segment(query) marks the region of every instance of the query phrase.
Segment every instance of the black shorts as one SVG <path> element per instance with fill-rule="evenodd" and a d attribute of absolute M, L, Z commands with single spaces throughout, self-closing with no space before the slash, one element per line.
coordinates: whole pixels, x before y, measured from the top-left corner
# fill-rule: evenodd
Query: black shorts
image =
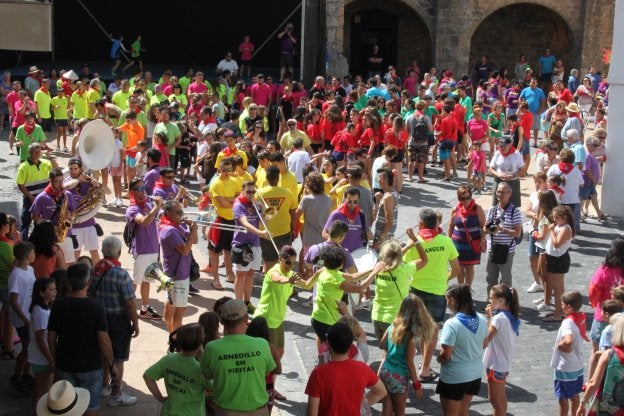
<path fill-rule="evenodd" d="M 322 148 L 324 146 L 320 143 L 311 143 L 310 146 L 312 149 L 314 153 L 314 154 L 318 154 Z"/>
<path fill-rule="evenodd" d="M 449 384 L 442 382 L 444 381 L 439 380 L 436 387 L 436 394 L 439 394 L 443 398 L 452 400 L 459 401 L 463 400 L 464 396 L 467 395 L 475 396 L 479 394 L 481 383 L 481 377 L 472 381 L 464 383 L 453 384 Z"/>
<path fill-rule="evenodd" d="M 16 332 L 21 341 L 27 342 L 30 341 L 30 334 L 28 328 L 24 327 L 26 326 L 22 326 L 14 329 L 16 329 Z"/>
<path fill-rule="evenodd" d="M 60 127 L 67 127 L 68 125 L 68 119 L 58 120 L 59 119 L 55 120 L 55 121 L 57 128 Z"/>
<path fill-rule="evenodd" d="M 139 56 L 131 57 L 131 59 L 133 62 L 138 64 L 139 63 L 142 61 L 142 58 L 140 54 Z"/>
<path fill-rule="evenodd" d="M 400 163 L 404 160 L 405 156 L 405 151 L 403 148 L 402 150 L 398 150 L 398 152 L 396 156 L 389 162 L 393 163 Z"/>
<path fill-rule="evenodd" d="M 44 132 L 51 132 L 52 123 L 52 119 L 50 118 L 42 118 L 41 123 L 39 123 L 42 128 Z"/>
<path fill-rule="evenodd" d="M 550 73 L 542 73 L 540 76 L 540 81 L 545 82 L 549 82 L 549 84 L 552 80 L 552 72 Z"/>
<path fill-rule="evenodd" d="M 111 340 L 114 361 L 123 362 L 129 359 L 130 346 L 132 337 L 132 329 L 130 321 L 127 315 L 123 314 L 124 315 L 107 315 L 108 334 Z"/>
<path fill-rule="evenodd" d="M 562 255 L 558 257 L 549 255 L 547 255 L 547 272 L 555 274 L 563 274 L 568 273 L 571 263 L 571 259 L 568 251 Z"/>
<path fill-rule="evenodd" d="M 268 262 L 273 261 L 277 261 L 279 256 L 270 240 L 262 238 L 260 240 L 260 245 L 262 253 L 262 260 Z M 280 249 L 285 245 L 290 245 L 292 242 L 292 233 L 288 233 L 280 236 L 272 237 L 278 249 Z"/>
<path fill-rule="evenodd" d="M 316 320 L 313 317 L 311 320 L 311 324 L 315 333 L 319 339 L 321 343 L 326 341 L 327 339 L 327 335 L 329 328 L 330 330 L 331 325 L 326 324 Z"/>
<path fill-rule="evenodd" d="M 280 57 L 280 67 L 286 67 L 293 68 L 294 58 L 293 54 L 287 53 L 282 53 Z"/>
<path fill-rule="evenodd" d="M 243 65 L 250 66 L 251 62 L 251 60 L 242 60 L 241 58 L 240 62 L 242 66 Z"/>
<path fill-rule="evenodd" d="M 210 232 L 210 236 L 208 244 L 208 250 L 212 251 L 216 253 L 220 253 L 224 250 L 227 251 L 231 251 L 232 242 L 233 238 L 233 230 L 227 230 L 211 227 Z M 224 224 L 235 225 L 234 220 L 227 220 L 221 217 L 217 217 L 216 222 Z"/>

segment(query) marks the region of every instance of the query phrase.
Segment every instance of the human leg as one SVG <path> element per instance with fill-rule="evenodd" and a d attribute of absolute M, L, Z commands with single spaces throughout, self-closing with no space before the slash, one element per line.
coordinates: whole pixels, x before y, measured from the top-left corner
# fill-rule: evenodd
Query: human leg
<path fill-rule="evenodd" d="M 554 293 L 554 306 L 555 310 L 552 316 L 552 320 L 560 320 L 563 318 L 563 314 L 561 301 L 562 295 L 564 292 L 564 274 L 554 273 L 548 273 L 552 286 Z"/>
<path fill-rule="evenodd" d="M 499 265 L 500 275 L 501 279 L 501 283 L 506 285 L 509 287 L 513 287 L 512 282 L 512 275 L 513 261 L 515 252 L 509 252 L 506 264 Z"/>
<path fill-rule="evenodd" d="M 507 401 L 505 389 L 506 382 L 496 380 L 488 375 L 488 398 L 492 406 L 493 410 L 493 416 L 505 416 L 507 409 Z"/>
<path fill-rule="evenodd" d="M 487 287 L 486 298 L 489 297 L 489 294 L 492 287 L 498 284 L 499 276 L 499 265 L 495 264 L 488 258 L 486 265 L 486 277 Z"/>
<path fill-rule="evenodd" d="M 471 286 L 474 279 L 474 265 L 467 265 L 463 267 L 464 271 L 465 283 L 469 286 Z"/>
<path fill-rule="evenodd" d="M 48 366 L 33 366 L 34 378 L 34 387 L 32 395 L 32 403 L 33 409 L 36 409 L 37 404 L 39 400 L 42 396 L 48 392 L 54 381 L 54 374 Z"/>

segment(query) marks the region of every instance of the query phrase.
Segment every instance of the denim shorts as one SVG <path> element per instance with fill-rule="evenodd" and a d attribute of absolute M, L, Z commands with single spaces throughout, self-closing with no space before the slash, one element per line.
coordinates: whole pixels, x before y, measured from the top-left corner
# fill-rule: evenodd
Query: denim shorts
<path fill-rule="evenodd" d="M 532 235 L 530 234 L 529 233 L 528 246 L 528 255 L 531 256 L 539 256 L 539 255 L 544 253 L 546 251 L 545 250 L 541 248 L 536 246 L 535 242 L 536 242 Z"/>
<path fill-rule="evenodd" d="M 600 321 L 594 318 L 592 322 L 591 328 L 590 331 L 590 338 L 593 342 L 598 343 L 599 343 L 603 330 L 607 327 L 609 323 Z"/>
<path fill-rule="evenodd" d="M 426 292 L 421 291 L 412 287 L 411 287 L 409 292 L 418 296 L 423 302 L 434 321 L 439 323 L 443 322 L 446 310 L 446 299 L 444 295 L 437 295 Z"/>
<path fill-rule="evenodd" d="M 100 399 L 102 387 L 103 375 L 103 370 L 101 369 L 91 371 L 82 373 L 75 373 L 62 371 L 58 370 L 58 380 L 67 380 L 75 387 L 80 387 L 89 391 L 90 395 L 90 402 L 87 410 L 91 410 L 91 411 L 99 409 L 100 405 Z"/>
<path fill-rule="evenodd" d="M 589 183 L 591 184 L 581 186 L 579 190 L 579 196 L 580 200 L 591 200 L 591 196 L 593 195 L 597 195 L 596 187 L 595 184 Z"/>
<path fill-rule="evenodd" d="M 123 314 L 124 315 L 107 315 L 108 332 L 111 340 L 114 360 L 118 362 L 124 362 L 129 359 L 129 355 L 132 332 L 130 321 L 127 315 Z"/>

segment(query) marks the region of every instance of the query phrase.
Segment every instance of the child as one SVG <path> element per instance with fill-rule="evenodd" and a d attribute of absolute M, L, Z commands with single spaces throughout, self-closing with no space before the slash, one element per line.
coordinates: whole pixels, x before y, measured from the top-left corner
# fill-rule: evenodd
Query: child
<path fill-rule="evenodd" d="M 199 318 L 198 323 L 202 326 L 204 334 L 204 339 L 202 345 L 205 346 L 208 342 L 220 339 L 219 328 L 219 316 L 216 312 L 208 311 L 201 314 Z"/>
<path fill-rule="evenodd" d="M 33 408 L 35 408 L 40 397 L 48 391 L 52 385 L 54 380 L 54 374 L 50 365 L 54 360 L 48 346 L 47 333 L 47 327 L 50 314 L 50 306 L 55 301 L 57 292 L 54 279 L 50 278 L 46 278 L 35 281 L 33 289 L 32 303 L 29 309 L 32 324 L 30 326 L 29 337 L 34 341 L 29 344 L 28 353 L 28 361 L 32 368 L 34 375 L 34 388 L 32 397 L 33 403 Z"/>
<path fill-rule="evenodd" d="M 147 144 L 143 139 L 137 143 L 137 149 L 138 151 L 136 155 L 136 177 L 142 178 L 145 174 L 147 169 L 146 167 L 147 161 Z"/>
<path fill-rule="evenodd" d="M 21 241 L 21 235 L 18 229 L 18 225 L 16 216 L 11 215 L 7 215 L 7 219 L 9 226 L 9 230 L 7 234 L 6 235 L 9 239 L 13 241 L 13 244 L 17 243 Z"/>
<path fill-rule="evenodd" d="M 412 380 L 412 386 L 416 392 L 416 398 L 423 398 L 423 389 L 418 377 L 414 363 L 417 342 L 422 341 L 425 345 L 431 342 L 434 333 L 435 325 L 422 300 L 414 294 L 410 294 L 402 300 L 398 314 L 391 325 L 384 334 L 380 342 L 380 348 L 385 350 L 385 356 L 379 370 L 379 375 L 389 394 L 384 397 L 382 403 L 382 414 L 387 415 L 393 414 L 404 415 L 408 391 L 409 378 Z"/>
<path fill-rule="evenodd" d="M 470 178 L 472 182 L 472 187 L 475 193 L 479 194 L 483 191 L 483 187 L 485 182 L 486 162 L 485 157 L 485 152 L 481 148 L 481 144 L 477 142 L 473 142 L 469 157 L 470 160 L 467 166 L 468 171 L 472 170 L 472 177 Z"/>
<path fill-rule="evenodd" d="M 253 53 L 255 49 L 254 44 L 250 40 L 250 36 L 246 35 L 243 38 L 243 42 L 240 44 L 238 49 L 241 55 L 240 62 L 240 77 L 244 76 L 245 68 L 247 72 L 247 78 L 251 77 L 250 76 L 251 66 L 251 62 L 253 57 Z"/>
<path fill-rule="evenodd" d="M 519 330 L 520 322 L 518 318 L 520 308 L 517 291 L 503 284 L 499 284 L 491 288 L 489 296 L 489 304 L 486 309 L 487 317 L 491 319 L 488 331 L 488 335 L 485 339 L 483 345 L 486 349 L 483 359 L 483 363 L 486 369 L 486 374 L 488 385 L 488 398 L 494 410 L 493 416 L 505 416 L 507 409 L 507 401 L 505 389 L 506 381 L 510 368 Z"/>
<path fill-rule="evenodd" d="M 624 319 L 624 314 L 621 313 L 621 307 L 620 303 L 614 300 L 606 300 L 601 304 L 602 314 L 602 318 L 606 320 L 607 325 L 603 330 L 600 335 L 598 350 L 593 352 L 590 356 L 589 364 L 588 381 L 593 375 L 599 359 L 603 351 L 610 349 L 612 346 L 612 335 L 614 322 L 618 319 Z"/>
<path fill-rule="evenodd" d="M 566 182 L 565 177 L 558 174 L 554 174 L 547 178 L 547 184 L 549 189 L 554 191 L 558 202 L 559 202 L 565 191 L 563 188 Z"/>
<path fill-rule="evenodd" d="M 67 147 L 68 110 L 69 101 L 65 94 L 64 90 L 61 87 L 58 91 L 58 95 L 51 99 L 51 103 L 57 128 L 57 133 L 56 140 L 57 144 L 56 149 L 60 150 L 60 139 L 63 138 L 63 152 L 67 153 L 69 151 Z"/>
<path fill-rule="evenodd" d="M 158 166 L 162 168 L 168 166 L 169 162 L 169 147 L 167 144 L 167 138 L 165 133 L 155 133 L 153 137 L 154 142 L 153 145 L 154 148 L 160 151 L 161 155 L 160 161 Z"/>
<path fill-rule="evenodd" d="M 549 228 L 553 221 L 552 213 L 554 208 L 558 206 L 556 195 L 555 191 L 549 190 L 544 192 L 538 193 L 538 212 L 535 220 L 536 224 L 536 230 L 532 232 L 532 236 L 535 241 L 536 250 L 538 255 L 537 273 L 544 285 L 544 296 L 534 302 L 538 311 L 543 311 L 552 310 L 551 297 L 552 291 L 551 282 L 546 277 L 546 260 L 547 256 L 545 250 L 547 244 L 549 240 Z"/>
<path fill-rule="evenodd" d="M 207 384 L 204 380 L 199 362 L 195 357 L 201 354 L 204 336 L 201 325 L 195 323 L 181 326 L 176 332 L 176 352 L 166 355 L 145 371 L 143 377 L 148 388 L 156 400 L 163 403 L 161 415 L 177 414 L 204 415 L 205 411 L 204 391 Z M 155 381 L 165 378 L 165 385 L 168 396 L 164 397 Z"/>
<path fill-rule="evenodd" d="M 247 329 L 246 334 L 253 337 L 262 338 L 269 342 L 272 357 L 276 364 L 276 366 L 274 370 L 266 375 L 266 388 L 269 398 L 267 405 L 269 415 L 270 415 L 276 398 L 278 394 L 274 387 L 275 375 L 281 373 L 281 362 L 280 355 L 277 348 L 272 344 L 270 344 L 269 335 L 269 329 L 266 318 L 259 316 L 253 319 L 249 324 Z M 280 400 L 285 400 L 286 398 L 280 395 Z"/>
<path fill-rule="evenodd" d="M 124 206 L 121 198 L 122 192 L 122 185 L 121 185 L 123 173 L 123 167 L 122 160 L 124 151 L 122 142 L 117 136 L 115 139 L 115 146 L 112 160 L 109 165 L 109 173 L 112 178 L 113 184 L 113 188 L 115 199 L 110 204 L 106 203 L 105 205 L 114 205 L 118 208 Z"/>
<path fill-rule="evenodd" d="M 18 393 L 25 396 L 29 395 L 34 382 L 33 378 L 29 373 L 29 369 L 27 365 L 28 348 L 30 339 L 29 335 L 30 319 L 30 307 L 32 300 L 33 287 L 35 280 L 34 269 L 29 265 L 35 261 L 35 249 L 32 243 L 26 241 L 15 244 L 13 248 L 13 253 L 16 261 L 15 266 L 9 276 L 9 299 L 11 308 L 9 312 L 11 323 L 15 328 L 17 334 L 21 340 L 22 348 L 16 359 L 14 373 L 10 380 L 10 384 L 16 389 Z"/>
<path fill-rule="evenodd" d="M 555 395 L 559 402 L 559 415 L 575 415 L 579 405 L 579 394 L 582 390 L 583 384 L 584 358 L 582 340 L 589 341 L 586 332 L 585 314 L 580 311 L 583 301 L 582 295 L 577 291 L 571 291 L 563 294 L 561 298 L 562 308 L 567 317 L 563 320 L 557 336 L 550 367 L 554 369 L 554 383 Z"/>
<path fill-rule="evenodd" d="M 180 144 L 176 146 L 176 157 L 180 164 L 179 171 L 181 184 L 187 184 L 190 182 L 186 177 L 190 177 L 191 155 L 191 149 L 192 149 L 190 137 L 189 130 L 186 123 L 176 123 L 181 131 L 181 139 Z"/>

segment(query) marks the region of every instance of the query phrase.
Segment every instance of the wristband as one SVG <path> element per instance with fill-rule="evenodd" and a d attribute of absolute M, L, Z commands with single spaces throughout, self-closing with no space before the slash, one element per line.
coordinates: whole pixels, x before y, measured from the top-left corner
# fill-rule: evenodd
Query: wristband
<path fill-rule="evenodd" d="M 420 381 L 418 380 L 414 380 L 416 381 L 413 381 L 412 385 L 414 389 L 414 390 L 418 390 L 422 388 L 422 385 Z"/>

